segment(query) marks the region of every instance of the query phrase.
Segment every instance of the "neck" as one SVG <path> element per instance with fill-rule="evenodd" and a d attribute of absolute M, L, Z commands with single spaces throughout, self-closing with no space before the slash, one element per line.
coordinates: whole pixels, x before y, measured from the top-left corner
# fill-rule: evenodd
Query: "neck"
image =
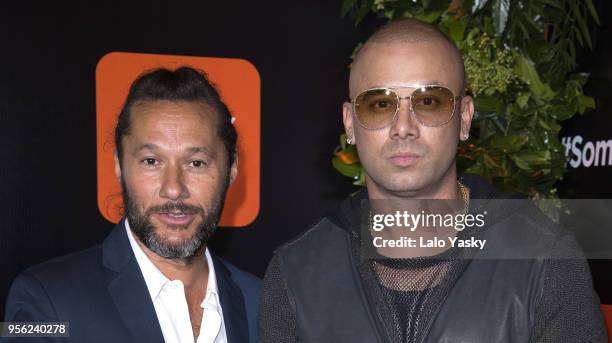
<path fill-rule="evenodd" d="M 207 246 L 204 246 L 198 250 L 194 256 L 188 259 L 170 259 L 162 257 L 149 249 L 135 236 L 137 242 L 147 256 L 158 269 L 170 280 L 180 280 L 185 286 L 185 288 L 189 288 L 193 285 L 201 284 L 202 281 L 206 282 L 208 278 L 209 267 L 206 259 L 204 255 Z"/>

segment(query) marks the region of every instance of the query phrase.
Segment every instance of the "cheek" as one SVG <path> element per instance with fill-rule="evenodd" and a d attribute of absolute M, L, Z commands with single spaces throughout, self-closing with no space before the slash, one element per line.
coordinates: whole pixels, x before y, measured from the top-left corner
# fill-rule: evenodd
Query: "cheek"
<path fill-rule="evenodd" d="M 225 183 L 225 175 L 220 171 L 216 171 L 205 174 L 197 175 L 190 175 L 186 176 L 185 181 L 187 187 L 191 198 L 199 203 L 205 204 L 209 203 L 219 195 Z"/>
<path fill-rule="evenodd" d="M 449 127 L 442 130 L 429 132 L 429 134 L 423 136 L 424 140 L 426 140 L 429 147 L 430 154 L 434 155 L 437 162 L 442 163 L 447 160 L 451 160 L 456 155 L 458 143 L 458 133 L 453 127 Z"/>
<path fill-rule="evenodd" d="M 382 149 L 387 139 L 389 134 L 388 129 L 369 131 L 360 128 L 355 131 L 355 136 L 358 142 L 357 147 L 360 158 L 374 158 L 380 155 Z"/>
<path fill-rule="evenodd" d="M 129 193 L 131 199 L 141 208 L 145 209 L 156 203 L 156 194 L 158 193 L 159 187 L 157 183 L 153 180 L 151 178 L 135 177 L 133 175 L 129 175 L 124 174 L 124 181 Z"/>

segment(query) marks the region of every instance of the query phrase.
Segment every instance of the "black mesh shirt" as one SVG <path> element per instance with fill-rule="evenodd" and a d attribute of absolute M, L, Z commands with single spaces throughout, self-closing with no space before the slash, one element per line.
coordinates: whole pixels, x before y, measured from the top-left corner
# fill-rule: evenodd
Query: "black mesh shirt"
<path fill-rule="evenodd" d="M 359 234 L 353 231 L 351 246 L 355 261 L 359 261 L 358 269 L 370 306 L 377 306 L 376 311 L 381 314 L 385 334 L 390 342 L 397 343 L 420 342 L 424 340 L 429 327 L 435 319 L 438 309 L 443 303 L 456 281 L 470 262 L 469 258 L 455 255 L 463 253 L 450 249 L 437 256 L 423 258 L 401 259 L 378 259 L 366 258 L 359 241 Z M 546 261 L 542 296 L 536 304 L 536 320 L 532 330 L 530 342 L 607 342 L 602 315 L 594 304 L 600 302 L 593 291 L 589 268 L 584 259 L 551 259 Z M 295 305 L 292 301 L 293 295 L 285 282 L 284 267 L 280 258 L 274 256 L 268 267 L 263 283 L 262 298 L 260 307 L 259 342 L 270 343 L 299 342 Z M 367 196 L 365 190 L 341 204 L 341 224 L 358 228 L 360 215 L 360 200 Z M 472 197 L 492 198 L 490 187 L 482 187 L 468 179 L 462 181 L 470 186 Z M 566 256 L 564 250 L 559 252 L 559 256 Z M 566 245 L 559 244 L 559 249 L 565 249 Z"/>

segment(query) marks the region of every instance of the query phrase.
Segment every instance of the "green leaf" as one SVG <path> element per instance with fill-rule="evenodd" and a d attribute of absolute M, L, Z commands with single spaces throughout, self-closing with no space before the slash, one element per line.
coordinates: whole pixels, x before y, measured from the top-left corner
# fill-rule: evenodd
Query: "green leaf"
<path fill-rule="evenodd" d="M 465 172 L 478 175 L 484 175 L 485 173 L 486 167 L 485 167 L 483 162 L 477 162 L 473 164 L 468 168 L 467 168 Z"/>
<path fill-rule="evenodd" d="M 510 7 L 510 0 L 494 0 L 493 6 L 493 10 L 492 15 L 494 28 L 496 33 L 501 36 L 505 30 L 508 19 Z"/>
<path fill-rule="evenodd" d="M 503 101 L 500 97 L 496 96 L 488 96 L 482 95 L 474 98 L 475 106 L 476 111 L 481 112 L 499 112 L 503 107 Z"/>
<path fill-rule="evenodd" d="M 496 169 L 500 168 L 500 166 L 495 159 L 490 156 L 490 155 L 486 153 L 484 154 L 483 155 L 483 162 L 487 169 Z"/>
<path fill-rule="evenodd" d="M 593 109 L 596 107 L 595 100 L 594 98 L 588 96 L 582 95 L 578 97 L 578 102 L 580 106 L 580 107 L 579 111 L 582 115 L 586 109 Z"/>
<path fill-rule="evenodd" d="M 510 155 L 510 157 L 515 164 L 516 164 L 518 168 L 528 171 L 530 171 L 532 170 L 528 163 L 523 160 L 519 157 L 512 155 Z"/>
<path fill-rule="evenodd" d="M 478 122 L 494 118 L 497 115 L 494 113 L 488 113 L 476 111 L 475 110 L 474 115 L 472 121 L 472 123 L 478 123 Z"/>
<path fill-rule="evenodd" d="M 511 154 L 510 157 L 514 159 L 515 158 L 529 165 L 529 169 L 533 169 L 532 166 L 547 164 L 550 160 L 550 154 L 549 150 L 539 150 L 541 151 Z"/>
<path fill-rule="evenodd" d="M 456 45 L 460 45 L 465 35 L 466 24 L 465 20 L 457 19 L 451 16 L 445 16 L 443 19 L 442 24 L 448 28 L 448 32 L 451 38 Z"/>
<path fill-rule="evenodd" d="M 585 0 L 588 9 L 591 15 L 597 24 L 600 25 L 599 17 L 595 8 L 591 0 Z"/>
<path fill-rule="evenodd" d="M 439 10 L 437 11 L 425 11 L 424 13 L 415 16 L 416 18 L 424 21 L 430 23 L 432 23 L 439 19 L 444 12 L 444 10 Z"/>
<path fill-rule="evenodd" d="M 587 82 L 590 75 L 589 73 L 572 73 L 574 74 L 570 74 L 568 78 L 570 80 L 574 80 L 579 81 L 581 85 L 583 85 Z"/>
<path fill-rule="evenodd" d="M 355 22 L 355 26 L 357 26 L 369 12 L 371 8 L 368 2 L 370 1 L 363 1 L 361 5 L 357 11 L 356 16 Z"/>
<path fill-rule="evenodd" d="M 519 93 L 518 98 L 517 96 L 516 102 L 519 107 L 519 108 L 524 109 L 527 104 L 529 99 L 531 95 L 531 93 L 526 92 L 524 93 Z"/>
<path fill-rule="evenodd" d="M 547 130 L 552 130 L 552 129 L 543 119 L 539 119 L 538 122 L 541 127 Z"/>
<path fill-rule="evenodd" d="M 508 136 L 497 136 L 493 138 L 490 142 L 491 148 L 498 149 L 508 153 L 519 152 L 523 146 L 529 141 L 528 136 L 522 136 L 510 135 Z"/>
<path fill-rule="evenodd" d="M 582 36 L 585 40 L 587 43 L 588 48 L 592 48 L 592 43 L 590 37 L 590 33 L 588 27 L 586 23 L 586 18 L 583 17 L 580 9 L 578 3 L 574 1 L 569 1 L 570 5 L 574 14 L 574 16 L 582 34 Z"/>
<path fill-rule="evenodd" d="M 358 0 L 343 0 L 341 10 L 341 17 L 345 17 Z"/>
<path fill-rule="evenodd" d="M 556 122 L 557 121 L 552 121 L 548 122 L 541 118 L 540 118 L 538 122 L 539 125 L 546 130 L 558 132 L 561 128 Z"/>
<path fill-rule="evenodd" d="M 526 83 L 535 96 L 544 100 L 551 100 L 555 94 L 550 87 L 550 86 L 542 82 L 540 78 L 538 73 L 533 65 L 533 63 L 524 56 L 517 53 L 517 57 L 516 59 L 517 63 L 515 72 L 516 72 L 521 80 Z"/>
<path fill-rule="evenodd" d="M 555 118 L 560 121 L 566 120 L 572 117 L 576 112 L 575 110 L 566 104 L 562 104 L 564 105 L 556 105 L 551 107 L 550 112 L 553 116 Z"/>
<path fill-rule="evenodd" d="M 343 163 L 339 158 L 333 156 L 332 160 L 332 164 L 336 170 L 342 174 L 342 175 L 353 178 L 357 176 L 359 176 L 361 169 L 361 164 L 358 163 L 349 165 Z"/>

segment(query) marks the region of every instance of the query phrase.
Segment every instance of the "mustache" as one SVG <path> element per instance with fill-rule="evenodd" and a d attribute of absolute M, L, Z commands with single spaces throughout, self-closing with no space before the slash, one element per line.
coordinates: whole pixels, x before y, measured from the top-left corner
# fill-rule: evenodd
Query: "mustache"
<path fill-rule="evenodd" d="M 204 209 L 201 207 L 190 205 L 180 202 L 169 202 L 162 204 L 149 207 L 146 212 L 149 214 L 152 213 L 177 213 L 192 214 L 199 214 L 203 216 L 205 213 Z"/>

